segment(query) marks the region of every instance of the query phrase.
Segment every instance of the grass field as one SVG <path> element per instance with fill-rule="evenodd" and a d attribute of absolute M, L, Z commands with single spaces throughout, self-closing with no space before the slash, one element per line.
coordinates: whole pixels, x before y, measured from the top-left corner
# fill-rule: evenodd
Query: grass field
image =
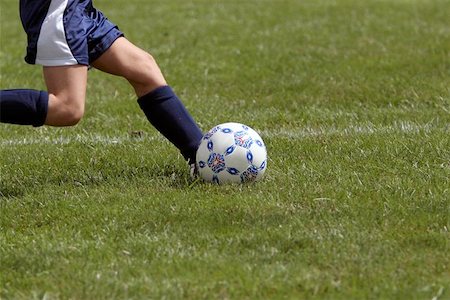
<path fill-rule="evenodd" d="M 190 181 L 186 164 L 176 150 L 147 123 L 128 84 L 121 79 L 90 70 L 86 115 L 82 122 L 74 128 L 24 127 L 0 124 L 0 299 L 145 299 L 150 298 L 185 299 L 450 299 L 449 217 L 450 213 L 450 30 L 448 16 L 450 0 L 312 0 L 180 1 L 95 0 L 96 6 L 120 26 L 128 38 L 154 55 L 170 83 L 204 130 L 229 120 L 248 124 L 260 132 L 268 147 L 269 163 L 264 182 L 245 186 L 219 186 Z M 0 1 L 0 88 L 44 88 L 40 68 L 23 63 L 26 39 L 19 21 L 17 0 Z"/>

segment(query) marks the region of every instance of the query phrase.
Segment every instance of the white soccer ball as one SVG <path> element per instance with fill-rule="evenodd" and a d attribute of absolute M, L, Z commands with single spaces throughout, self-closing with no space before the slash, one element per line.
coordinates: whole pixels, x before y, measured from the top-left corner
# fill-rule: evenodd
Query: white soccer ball
<path fill-rule="evenodd" d="M 267 167 L 267 153 L 265 145 L 259 134 L 248 126 L 238 123 L 225 123 L 216 126 L 205 134 L 197 151 L 196 157 L 199 173 L 201 178 L 208 182 L 214 182 L 219 184 L 228 183 L 244 183 L 257 181 L 261 179 Z"/>

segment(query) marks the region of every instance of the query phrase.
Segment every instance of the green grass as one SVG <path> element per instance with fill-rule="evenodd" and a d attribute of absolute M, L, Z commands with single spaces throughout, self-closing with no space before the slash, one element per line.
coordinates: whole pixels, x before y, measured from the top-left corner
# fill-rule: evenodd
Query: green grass
<path fill-rule="evenodd" d="M 218 186 L 190 181 L 186 165 L 176 150 L 146 122 L 126 81 L 90 70 L 86 116 L 76 128 L 36 128 L 0 125 L 0 297 L 7 299 L 112 299 L 180 298 L 195 299 L 296 299 L 300 298 L 353 299 L 450 299 L 449 217 L 450 207 L 450 32 L 448 24 L 449 1 L 441 0 L 241 1 L 116 1 L 99 0 L 95 2 L 126 34 L 128 38 L 155 56 L 167 78 L 204 130 L 225 121 L 244 122 L 260 132 L 268 147 L 269 163 L 264 181 L 248 186 Z M 7 0 L 0 3 L 0 88 L 44 88 L 40 68 L 23 63 L 26 38 L 19 22 L 17 1 Z"/>

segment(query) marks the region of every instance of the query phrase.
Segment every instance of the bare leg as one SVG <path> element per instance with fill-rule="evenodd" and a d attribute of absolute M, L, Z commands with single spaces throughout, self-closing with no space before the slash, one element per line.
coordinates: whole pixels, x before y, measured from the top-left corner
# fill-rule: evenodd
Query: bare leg
<path fill-rule="evenodd" d="M 43 72 L 49 95 L 49 100 L 47 117 L 45 123 L 46 125 L 57 126 L 72 126 L 78 123 L 82 117 L 84 113 L 87 79 L 87 66 L 77 65 L 72 66 L 44 67 Z"/>
<path fill-rule="evenodd" d="M 96 68 L 102 71 L 115 75 L 121 76 L 127 79 L 133 87 L 138 97 L 142 96 L 159 87 L 167 85 L 166 81 L 153 57 L 148 53 L 134 45 L 123 37 L 116 40 L 110 48 L 92 64 Z"/>
<path fill-rule="evenodd" d="M 203 135 L 200 129 L 181 101 L 167 84 L 158 66 L 152 56 L 143 50 L 137 47 L 124 38 L 119 38 L 113 44 L 103 55 L 93 62 L 93 66 L 105 72 L 125 77 L 133 87 L 138 98 L 138 103 L 149 121 L 156 129 L 178 148 L 185 159 L 191 162 L 195 161 L 195 154 L 199 143 Z"/>

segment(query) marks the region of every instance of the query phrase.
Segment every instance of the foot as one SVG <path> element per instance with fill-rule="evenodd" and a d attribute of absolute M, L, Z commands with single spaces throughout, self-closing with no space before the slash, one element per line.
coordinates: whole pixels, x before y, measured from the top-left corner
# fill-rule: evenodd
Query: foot
<path fill-rule="evenodd" d="M 190 174 L 191 179 L 197 179 L 199 175 L 199 173 L 198 166 L 196 162 L 192 160 L 190 160 L 188 161 Z"/>

